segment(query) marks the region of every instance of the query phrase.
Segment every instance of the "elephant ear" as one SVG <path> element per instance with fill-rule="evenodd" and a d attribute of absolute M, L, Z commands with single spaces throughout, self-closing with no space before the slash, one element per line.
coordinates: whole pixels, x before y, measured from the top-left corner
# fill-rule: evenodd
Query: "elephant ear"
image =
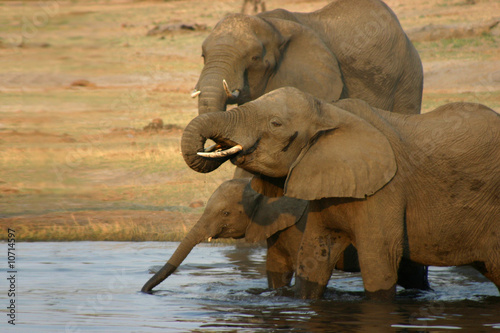
<path fill-rule="evenodd" d="M 319 112 L 324 115 L 322 119 L 323 123 L 328 123 L 318 130 L 300 154 L 290 169 L 285 185 L 284 193 L 288 196 L 308 200 L 317 200 L 322 198 L 337 197 L 364 198 L 373 194 L 380 189 L 393 178 L 397 170 L 395 156 L 390 143 L 384 134 L 361 117 L 327 103 L 318 103 Z"/>
<path fill-rule="evenodd" d="M 336 56 L 332 52 L 313 30 L 298 23 L 283 19 L 271 18 L 262 18 L 265 20 L 279 31 L 284 38 L 284 42 L 280 48 L 281 56 L 275 73 L 269 80 L 266 89 L 266 93 L 281 87 L 288 86 L 295 87 L 316 97 L 329 101 L 335 101 L 340 98 L 344 85 Z"/>
<path fill-rule="evenodd" d="M 302 218 L 306 211 L 308 206 L 308 201 L 283 196 L 273 198 L 262 196 L 254 211 L 249 225 L 246 231 L 245 236 L 246 241 L 251 242 L 257 242 L 268 238 L 278 232 L 296 224 Z"/>

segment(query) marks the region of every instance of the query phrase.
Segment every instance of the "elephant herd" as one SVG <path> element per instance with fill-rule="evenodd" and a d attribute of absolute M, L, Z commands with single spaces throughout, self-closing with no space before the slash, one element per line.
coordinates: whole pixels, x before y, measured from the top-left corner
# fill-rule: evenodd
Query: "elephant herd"
<path fill-rule="evenodd" d="M 185 161 L 192 170 L 204 173 L 211 172 L 228 160 L 237 166 L 241 176 L 224 182 L 211 196 L 203 214 L 166 264 L 141 289 L 147 293 L 173 273 L 197 243 L 214 238 L 244 238 L 250 242 L 267 240 L 267 276 L 270 289 L 288 286 L 295 274 L 294 294 L 301 298 L 321 298 L 333 270 L 360 271 L 367 297 L 379 299 L 393 299 L 398 284 L 406 288 L 429 289 L 427 266 L 471 265 L 500 288 L 500 115 L 483 105 L 472 103 L 449 103 L 425 114 L 420 114 L 423 85 L 423 71 L 419 55 L 401 27 L 395 14 L 380 0 L 337 0 L 312 13 L 294 13 L 279 9 L 252 16 L 241 14 L 228 15 L 217 24 L 202 45 L 204 66 L 192 96 L 198 98 L 199 115 L 188 124 L 182 136 L 181 149 Z M 228 104 L 238 104 L 235 108 L 225 111 Z M 204 147 L 209 138 L 216 145 Z"/>

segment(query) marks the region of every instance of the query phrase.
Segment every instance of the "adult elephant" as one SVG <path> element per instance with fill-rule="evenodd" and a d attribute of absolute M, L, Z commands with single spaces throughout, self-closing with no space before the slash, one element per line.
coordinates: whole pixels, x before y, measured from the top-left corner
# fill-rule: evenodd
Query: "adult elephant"
<path fill-rule="evenodd" d="M 266 240 L 268 248 L 266 262 L 266 269 L 269 288 L 274 289 L 289 285 L 296 267 L 298 252 L 307 218 L 308 201 L 282 196 L 278 198 L 269 198 L 258 193 L 251 188 L 249 178 L 245 179 L 233 179 L 222 183 L 210 198 L 203 214 L 183 240 L 167 262 L 157 273 L 146 282 L 141 291 L 151 293 L 152 289 L 163 281 L 174 272 L 195 246 L 203 241 L 220 238 L 244 238 L 250 242 L 254 242 Z M 399 271 L 398 284 L 406 288 L 429 289 L 426 274 L 416 264 L 409 262 L 403 262 Z M 344 252 L 340 259 L 336 264 L 337 269 L 352 272 L 359 272 L 359 266 L 356 249 L 351 245 Z"/>
<path fill-rule="evenodd" d="M 257 98 L 265 93 L 281 87 L 291 86 L 330 102 L 349 97 L 363 99 L 373 106 L 386 110 L 409 114 L 420 113 L 423 83 L 423 71 L 419 55 L 403 31 L 395 14 L 383 2 L 376 0 L 335 0 L 320 10 L 309 13 L 297 13 L 279 9 L 254 16 L 239 14 L 231 14 L 221 20 L 202 44 L 204 66 L 192 96 L 198 96 L 198 109 L 200 114 L 225 110 L 228 104 L 242 104 Z"/>
<path fill-rule="evenodd" d="M 208 172 L 230 159 L 232 163 L 255 174 L 264 175 L 254 188 L 264 195 L 273 196 L 281 191 L 287 196 L 310 201 L 308 218 L 298 256 L 296 284 L 298 297 L 317 298 L 323 293 L 334 263 L 347 245 L 353 243 L 357 249 L 365 289 L 369 295 L 378 298 L 394 297 L 398 266 L 402 257 L 423 265 L 447 266 L 472 265 L 500 288 L 500 199 L 498 192 L 500 181 L 500 115 L 483 105 L 471 103 L 450 103 L 424 115 L 401 115 L 373 108 L 364 101 L 346 98 L 330 105 L 294 88 L 280 88 L 254 101 L 229 111 L 199 115 L 185 128 L 181 143 L 182 153 L 187 164 L 196 171 Z M 210 138 L 223 148 L 221 152 L 202 153 L 205 138 Z"/>

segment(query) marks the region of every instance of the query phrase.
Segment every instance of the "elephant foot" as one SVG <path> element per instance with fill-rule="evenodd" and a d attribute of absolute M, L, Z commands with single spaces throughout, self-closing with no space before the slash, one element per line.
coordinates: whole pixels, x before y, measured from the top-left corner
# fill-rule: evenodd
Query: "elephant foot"
<path fill-rule="evenodd" d="M 318 299 L 322 297 L 326 289 L 326 285 L 322 285 L 316 282 L 313 282 L 300 277 L 296 277 L 295 288 L 295 297 L 303 299 Z"/>
<path fill-rule="evenodd" d="M 394 299 L 396 294 L 396 285 L 394 285 L 394 286 L 386 290 L 380 290 L 373 292 L 372 292 L 365 290 L 365 293 L 368 298 L 372 300 L 385 301 L 389 301 Z"/>
<path fill-rule="evenodd" d="M 289 286 L 293 276 L 293 271 L 285 272 L 277 272 L 267 271 L 268 285 L 270 289 L 277 289 L 282 287 Z"/>

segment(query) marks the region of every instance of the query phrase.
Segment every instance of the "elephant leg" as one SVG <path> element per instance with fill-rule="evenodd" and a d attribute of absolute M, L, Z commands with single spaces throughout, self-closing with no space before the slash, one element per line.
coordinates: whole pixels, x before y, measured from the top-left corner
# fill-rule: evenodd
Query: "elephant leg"
<path fill-rule="evenodd" d="M 500 293 L 500 263 L 495 264 L 494 262 L 475 262 L 471 265 L 475 268 L 482 274 L 496 285 Z"/>
<path fill-rule="evenodd" d="M 277 289 L 286 286 L 290 285 L 293 276 L 294 270 L 293 264 L 289 255 L 285 253 L 277 246 L 269 245 L 268 241 L 268 249 L 266 263 L 266 270 L 268 281 L 268 285 L 270 289 Z"/>
<path fill-rule="evenodd" d="M 407 289 L 431 290 L 428 280 L 428 267 L 426 266 L 415 263 L 405 258 L 402 258 L 398 270 L 398 279 L 397 284 Z M 352 244 L 347 247 L 339 260 L 336 264 L 335 268 L 346 272 L 360 272 L 358 256 L 356 248 Z"/>
<path fill-rule="evenodd" d="M 391 247 L 387 241 L 382 238 L 372 237 L 368 239 L 357 239 L 356 246 L 358 250 L 359 262 L 366 295 L 371 299 L 389 300 L 395 298 L 397 279 L 398 281 L 398 264 L 399 258 L 396 250 L 390 251 L 398 246 Z"/>
<path fill-rule="evenodd" d="M 289 271 L 283 271 L 279 272 L 275 271 L 267 270 L 267 273 L 268 285 L 270 289 L 276 289 L 281 288 L 287 286 L 289 286 L 293 277 L 293 270 Z"/>
<path fill-rule="evenodd" d="M 314 221 L 313 214 L 309 213 L 308 221 L 298 254 L 297 272 L 296 276 L 295 293 L 296 297 L 307 299 L 315 299 L 319 298 L 323 295 L 336 263 L 344 251 L 351 241 L 344 233 L 334 232 L 330 232 Z"/>

